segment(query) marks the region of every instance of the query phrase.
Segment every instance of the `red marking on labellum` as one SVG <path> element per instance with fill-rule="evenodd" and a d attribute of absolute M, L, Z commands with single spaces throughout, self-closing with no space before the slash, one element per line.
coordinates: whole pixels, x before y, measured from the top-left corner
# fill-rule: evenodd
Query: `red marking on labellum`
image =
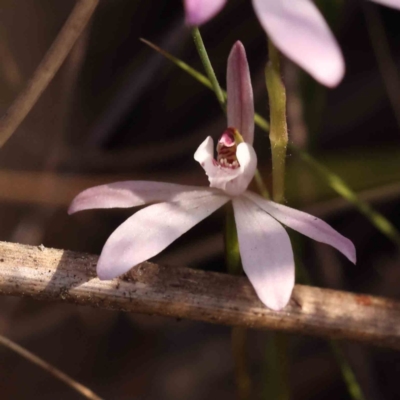
<path fill-rule="evenodd" d="M 220 144 L 226 147 L 231 147 L 235 145 L 236 145 L 235 138 L 235 129 L 231 127 L 228 127 L 222 134 L 218 144 Z"/>
<path fill-rule="evenodd" d="M 235 169 L 240 166 L 237 159 L 236 155 L 237 145 L 235 138 L 235 129 L 229 126 L 223 133 L 218 143 L 217 148 L 218 157 L 217 155 L 218 164 L 222 167 L 226 168 Z"/>

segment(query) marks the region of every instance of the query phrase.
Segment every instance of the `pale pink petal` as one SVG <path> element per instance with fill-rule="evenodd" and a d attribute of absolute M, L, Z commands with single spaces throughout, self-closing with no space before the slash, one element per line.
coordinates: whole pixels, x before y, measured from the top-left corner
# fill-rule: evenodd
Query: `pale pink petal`
<path fill-rule="evenodd" d="M 373 1 L 380 4 L 397 9 L 400 9 L 400 0 L 371 0 Z"/>
<path fill-rule="evenodd" d="M 235 197 L 233 201 L 235 219 L 237 228 L 239 245 L 243 268 L 261 301 L 268 307 L 274 310 L 279 310 L 286 306 L 290 298 L 294 284 L 295 271 L 293 254 L 289 236 L 283 227 L 275 220 L 252 202 L 243 197 Z"/>
<path fill-rule="evenodd" d="M 209 136 L 202 142 L 196 151 L 194 155 L 194 159 L 199 162 L 208 177 L 210 183 L 210 187 L 218 188 L 224 190 L 228 182 L 235 178 L 241 174 L 240 168 L 235 169 L 225 168 L 221 167 L 214 158 L 214 143 L 213 139 Z"/>
<path fill-rule="evenodd" d="M 191 26 L 199 26 L 213 18 L 223 7 L 226 3 L 226 0 L 184 0 L 184 4 L 186 19 L 186 23 Z"/>
<path fill-rule="evenodd" d="M 100 279 L 111 279 L 124 273 L 138 264 L 145 261 L 159 253 L 183 234 L 220 207 L 230 199 L 226 196 L 214 194 L 211 190 L 211 195 L 206 195 L 200 198 L 184 200 L 172 203 L 161 203 L 149 206 L 137 212 L 114 231 L 107 241 L 102 251 L 97 267 L 97 272 Z"/>
<path fill-rule="evenodd" d="M 199 147 L 194 155 L 194 159 L 199 162 L 205 171 L 210 183 L 210 187 L 220 189 L 233 196 L 239 195 L 245 191 L 254 176 L 255 171 L 257 167 L 257 156 L 252 146 L 246 143 L 240 143 L 237 147 L 236 156 L 240 166 L 241 167 L 233 169 L 220 166 L 214 159 L 213 154 L 214 143 L 212 137 L 207 137 Z"/>
<path fill-rule="evenodd" d="M 331 87 L 336 86 L 343 78 L 345 67 L 341 51 L 325 20 L 312 0 L 253 0 L 253 6 L 261 24 L 279 50 L 309 73 L 322 84 Z"/>
<path fill-rule="evenodd" d="M 204 193 L 204 188 L 200 187 L 182 185 L 162 182 L 140 181 L 122 181 L 94 187 L 85 190 L 76 196 L 69 207 L 68 213 L 71 214 L 80 211 L 89 209 L 110 208 L 127 208 L 157 202 L 174 201 L 191 196 L 195 197 Z"/>
<path fill-rule="evenodd" d="M 232 196 L 236 196 L 241 194 L 245 191 L 252 180 L 254 176 L 257 166 L 257 156 L 251 144 L 245 143 L 240 143 L 237 147 L 236 156 L 240 166 L 239 169 L 241 172 L 241 174 L 227 184 L 225 191 Z"/>
<path fill-rule="evenodd" d="M 246 143 L 253 144 L 254 132 L 254 110 L 253 93 L 248 63 L 245 50 L 243 44 L 238 40 L 234 45 L 228 58 L 227 71 L 227 107 L 228 127 L 233 127 L 237 129 Z"/>
<path fill-rule="evenodd" d="M 356 263 L 356 251 L 354 245 L 350 240 L 343 236 L 326 223 L 318 218 L 303 212 L 274 202 L 268 201 L 256 194 L 251 192 L 246 192 L 244 195 L 280 222 L 290 228 L 297 231 L 306 236 L 319 242 L 328 244 L 335 248 L 348 258 L 351 262 Z"/>

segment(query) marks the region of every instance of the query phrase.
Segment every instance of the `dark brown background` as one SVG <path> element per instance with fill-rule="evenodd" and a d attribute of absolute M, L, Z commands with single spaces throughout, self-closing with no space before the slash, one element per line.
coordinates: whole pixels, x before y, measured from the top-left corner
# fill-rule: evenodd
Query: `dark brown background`
<path fill-rule="evenodd" d="M 158 1 L 102 0 L 89 27 L 39 102 L 0 153 L 0 240 L 99 253 L 107 237 L 132 212 L 128 210 L 89 211 L 69 218 L 66 213 L 69 202 L 83 188 L 120 179 L 150 179 L 201 185 L 207 183 L 203 172 L 193 160 L 194 150 L 207 134 L 217 138 L 225 126 L 225 120 L 212 93 L 139 41 L 139 37 L 148 38 L 200 70 L 201 65 L 187 29 L 184 25 L 181 1 Z M 232 399 L 235 392 L 229 328 L 200 323 L 126 314 L 3 297 L 0 301 L 0 331 L 79 380 L 107 399 Z M 341 13 L 328 15 L 347 59 L 347 75 L 338 89 L 328 91 L 314 84 L 290 63 L 285 62 L 285 78 L 288 88 L 290 136 L 292 141 L 303 144 L 304 127 L 290 113 L 297 110 L 294 97 L 303 95 L 308 147 L 312 153 L 339 174 L 399 227 L 400 132 L 383 83 L 369 38 L 361 1 L 341 2 Z M 322 286 L 399 298 L 400 265 L 397 249 L 357 212 L 335 201 L 336 195 L 295 157 L 288 154 L 287 204 L 301 207 L 322 217 L 356 244 L 359 262 L 355 268 L 331 248 L 294 236 L 295 247 L 315 280 Z M 73 7 L 73 0 L 0 0 L 0 112 L 4 112 L 27 82 Z M 220 82 L 224 84 L 227 55 L 233 43 L 241 39 L 247 49 L 254 86 L 257 110 L 268 118 L 268 101 L 264 85 L 263 70 L 267 57 L 265 36 L 254 15 L 250 1 L 232 0 L 222 13 L 201 30 Z M 323 340 L 297 336 L 290 338 L 290 382 L 294 399 L 348 399 L 348 394 L 328 345 Z M 78 395 L 44 372 L 6 349 L 0 348 L 0 386 L 2 399 L 79 399 Z M 223 271 L 223 212 L 217 212 L 176 242 L 156 259 L 160 262 Z M 393 351 L 344 343 L 343 347 L 369 400 L 398 399 L 400 395 L 398 380 L 400 356 Z M 264 388 L 264 361 L 268 333 L 250 332 L 251 369 L 254 379 L 254 399 L 261 399 Z M 394 61 L 399 62 L 400 12 L 374 6 L 371 10 L 383 19 Z M 270 182 L 269 143 L 266 134 L 257 129 L 255 144 L 264 178 Z"/>

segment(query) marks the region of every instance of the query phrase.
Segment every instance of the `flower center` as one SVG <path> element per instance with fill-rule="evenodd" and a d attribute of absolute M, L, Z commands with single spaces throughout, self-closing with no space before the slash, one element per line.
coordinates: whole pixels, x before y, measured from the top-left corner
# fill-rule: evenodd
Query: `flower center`
<path fill-rule="evenodd" d="M 234 169 L 238 168 L 240 166 L 236 156 L 237 145 L 240 141 L 241 138 L 240 135 L 235 128 L 229 127 L 223 133 L 217 144 L 217 160 L 218 164 L 222 167 Z"/>

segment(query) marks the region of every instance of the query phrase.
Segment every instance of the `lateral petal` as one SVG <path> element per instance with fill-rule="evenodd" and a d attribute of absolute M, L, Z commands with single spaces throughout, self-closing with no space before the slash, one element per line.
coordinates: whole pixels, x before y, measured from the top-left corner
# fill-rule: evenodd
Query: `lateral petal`
<path fill-rule="evenodd" d="M 399 9 L 400 9 L 400 0 L 370 0 L 373 1 L 376 3 L 387 6 L 392 8 Z"/>
<path fill-rule="evenodd" d="M 228 58 L 227 69 L 227 109 L 228 127 L 233 127 L 237 129 L 246 143 L 253 144 L 254 134 L 254 108 L 253 93 L 249 68 L 246 55 L 245 48 L 241 42 L 237 41 L 232 48 Z"/>
<path fill-rule="evenodd" d="M 99 278 L 105 280 L 112 279 L 126 272 L 133 267 L 158 254 L 183 234 L 227 202 L 229 198 L 223 195 L 211 193 L 212 194 L 193 199 L 187 199 L 171 203 L 161 203 L 149 206 L 139 211 L 129 218 L 112 233 L 104 246 L 97 265 L 97 271 Z"/>
<path fill-rule="evenodd" d="M 175 201 L 185 198 L 202 196 L 205 191 L 209 194 L 209 190 L 202 187 L 188 186 L 170 183 L 145 181 L 122 181 L 94 187 L 85 190 L 76 196 L 69 207 L 68 213 L 72 214 L 76 212 L 89 209 L 110 208 L 128 208 L 156 202 Z"/>
<path fill-rule="evenodd" d="M 186 23 L 191 26 L 199 26 L 205 23 L 214 17 L 223 7 L 226 3 L 226 0 L 184 0 L 184 5 L 186 17 Z"/>
<path fill-rule="evenodd" d="M 328 224 L 322 220 L 309 214 L 271 201 L 266 200 L 257 194 L 248 191 L 243 195 L 251 200 L 269 214 L 283 224 L 292 229 L 316 241 L 328 244 L 335 248 L 348 258 L 352 263 L 356 264 L 356 251 L 353 243 L 334 229 Z"/>
<path fill-rule="evenodd" d="M 279 223 L 251 201 L 242 196 L 233 199 L 233 204 L 241 257 L 243 268 L 261 301 L 268 307 L 274 310 L 279 310 L 285 307 L 290 299 L 294 283 L 295 271 L 293 253 L 289 237 L 286 231 Z"/>
<path fill-rule="evenodd" d="M 257 165 L 257 156 L 251 144 L 245 143 L 240 143 L 237 148 L 236 155 L 239 165 L 240 175 L 239 175 L 226 184 L 225 190 L 227 194 L 234 196 L 242 194 L 247 188 L 254 176 Z"/>
<path fill-rule="evenodd" d="M 253 0 L 253 6 L 261 24 L 278 49 L 310 74 L 319 82 L 330 87 L 336 86 L 343 78 L 345 66 L 341 51 L 332 32 L 315 4 L 310 0 Z"/>

